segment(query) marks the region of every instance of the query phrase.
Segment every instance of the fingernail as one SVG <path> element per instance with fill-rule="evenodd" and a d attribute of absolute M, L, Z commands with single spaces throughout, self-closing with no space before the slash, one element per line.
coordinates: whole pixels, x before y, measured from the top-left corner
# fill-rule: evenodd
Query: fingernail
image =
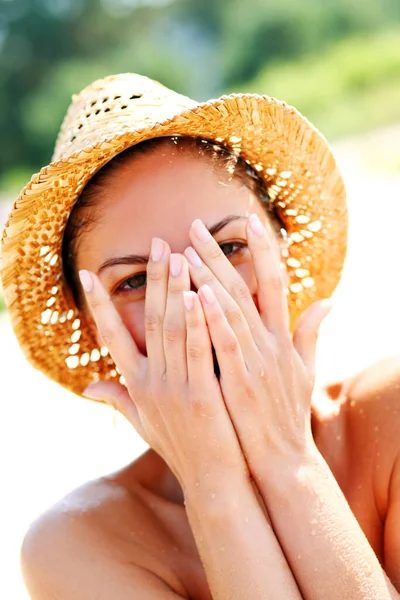
<path fill-rule="evenodd" d="M 185 254 L 189 262 L 192 266 L 199 267 L 203 265 L 202 261 L 197 253 L 192 247 L 188 247 L 185 251 Z"/>
<path fill-rule="evenodd" d="M 260 237 L 264 235 L 265 233 L 265 229 L 257 215 L 253 213 L 254 214 L 251 214 L 249 218 L 249 222 L 251 229 L 253 233 Z"/>
<path fill-rule="evenodd" d="M 87 292 L 91 292 L 93 288 L 93 280 L 91 275 L 89 271 L 85 270 L 80 270 L 79 272 L 79 276 L 82 286 L 86 293 Z"/>
<path fill-rule="evenodd" d="M 183 256 L 180 254 L 171 254 L 170 257 L 170 272 L 172 276 L 178 276 L 181 272 L 183 264 Z"/>
<path fill-rule="evenodd" d="M 192 228 L 197 238 L 201 241 L 206 241 L 210 238 L 211 234 L 200 219 L 196 219 L 192 224 Z"/>
<path fill-rule="evenodd" d="M 201 296 L 202 297 L 206 304 L 213 304 L 215 301 L 215 297 L 214 293 L 210 287 L 206 284 L 199 289 Z"/>
<path fill-rule="evenodd" d="M 151 250 L 151 257 L 154 262 L 158 262 L 162 257 L 164 249 L 164 244 L 162 240 L 158 238 L 154 238 L 152 239 Z"/>
<path fill-rule="evenodd" d="M 183 291 L 183 298 L 185 307 L 187 311 L 189 311 L 193 308 L 194 304 L 194 292 L 190 291 Z"/>

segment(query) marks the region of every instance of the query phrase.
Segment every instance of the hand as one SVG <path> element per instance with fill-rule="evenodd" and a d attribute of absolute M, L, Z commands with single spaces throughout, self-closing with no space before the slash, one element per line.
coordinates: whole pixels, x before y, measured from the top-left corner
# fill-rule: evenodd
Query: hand
<path fill-rule="evenodd" d="M 215 485 L 216 477 L 220 484 L 223 477 L 247 477 L 247 467 L 224 404 L 219 384 L 214 372 L 211 344 L 202 309 L 197 294 L 189 291 L 190 283 L 187 261 L 183 255 L 170 255 L 168 244 L 156 238 L 153 242 L 151 257 L 148 264 L 145 315 L 147 358 L 141 354 L 100 281 L 94 274 L 86 271 L 80 273 L 86 296 L 100 335 L 126 382 L 126 387 L 114 382 L 103 381 L 89 386 L 84 394 L 110 403 L 128 419 L 144 439 L 168 464 L 178 479 L 184 491 L 189 487 L 209 483 Z"/>
<path fill-rule="evenodd" d="M 282 273 L 275 251 L 273 233 L 267 233 L 256 216 L 251 215 L 247 229 L 248 244 L 253 260 L 258 286 L 258 311 L 247 287 L 201 222 L 197 221 L 192 225 L 191 240 L 194 247 L 184 251 L 189 260 L 191 280 L 199 287 L 208 285 L 207 295 L 210 300 L 203 305 L 212 342 L 215 349 L 221 373 L 220 382 L 226 404 L 253 477 L 257 480 L 273 464 L 282 466 L 282 461 L 301 455 L 314 445 L 311 429 L 311 396 L 314 384 L 315 348 L 319 325 L 330 310 L 330 303 L 322 300 L 314 304 L 302 315 L 292 339 L 288 327 L 288 312 Z"/>

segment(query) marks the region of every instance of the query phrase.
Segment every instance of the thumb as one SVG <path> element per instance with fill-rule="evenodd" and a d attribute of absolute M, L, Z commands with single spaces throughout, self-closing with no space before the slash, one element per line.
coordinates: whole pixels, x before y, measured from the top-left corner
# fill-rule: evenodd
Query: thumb
<path fill-rule="evenodd" d="M 315 377 L 315 367 L 316 347 L 320 326 L 322 322 L 332 309 L 332 303 L 331 299 L 325 299 L 316 302 L 306 309 L 299 319 L 298 323 L 293 336 L 293 343 L 295 348 L 314 381 Z"/>
<path fill-rule="evenodd" d="M 140 435 L 144 438 L 144 433 L 137 407 L 130 396 L 126 387 L 120 383 L 113 381 L 99 381 L 88 385 L 82 394 L 86 398 L 100 402 L 106 403 L 122 414 L 135 428 Z"/>

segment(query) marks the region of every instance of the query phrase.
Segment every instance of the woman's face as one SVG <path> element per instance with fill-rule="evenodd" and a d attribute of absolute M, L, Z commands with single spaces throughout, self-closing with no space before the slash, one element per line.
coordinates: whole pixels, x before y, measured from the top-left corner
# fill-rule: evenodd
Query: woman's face
<path fill-rule="evenodd" d="M 101 194 L 99 212 L 92 226 L 81 236 L 77 256 L 77 267 L 95 272 L 101 279 L 121 317 L 141 351 L 145 353 L 144 309 L 146 285 L 146 264 L 153 236 L 167 241 L 173 253 L 182 253 L 190 245 L 189 228 L 196 218 L 201 219 L 210 230 L 226 255 L 244 279 L 256 300 L 257 288 L 251 258 L 246 246 L 246 219 L 253 212 L 257 213 L 263 223 L 267 223 L 267 214 L 253 193 L 236 178 L 231 179 L 229 173 L 217 170 L 206 160 L 180 152 L 175 146 L 158 149 L 142 156 L 133 157 L 111 174 Z"/>

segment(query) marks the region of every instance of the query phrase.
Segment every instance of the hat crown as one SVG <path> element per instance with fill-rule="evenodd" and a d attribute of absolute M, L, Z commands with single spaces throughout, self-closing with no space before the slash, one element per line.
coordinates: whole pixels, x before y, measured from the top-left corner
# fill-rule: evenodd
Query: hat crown
<path fill-rule="evenodd" d="M 198 103 L 169 89 L 157 82 L 141 75 L 127 73 L 110 76 L 96 81 L 72 97 L 72 102 L 68 109 L 58 135 L 52 160 L 56 161 L 102 142 L 108 138 L 112 139 L 117 135 L 127 130 L 147 128 L 152 125 L 166 120 L 183 111 L 194 107 Z"/>

